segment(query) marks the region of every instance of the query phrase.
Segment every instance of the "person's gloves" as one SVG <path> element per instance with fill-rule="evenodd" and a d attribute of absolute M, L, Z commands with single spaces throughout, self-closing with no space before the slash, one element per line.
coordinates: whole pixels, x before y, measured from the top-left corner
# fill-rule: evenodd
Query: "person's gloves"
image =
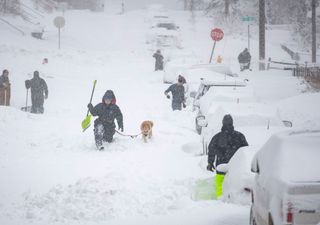
<path fill-rule="evenodd" d="M 120 126 L 118 129 L 119 131 L 124 132 L 123 126 Z"/>
<path fill-rule="evenodd" d="M 44 95 L 46 96 L 43 98 L 48 99 L 48 95 Z"/>
<path fill-rule="evenodd" d="M 92 102 L 91 104 L 90 102 L 87 106 L 89 110 L 92 110 L 93 108 Z"/>
<path fill-rule="evenodd" d="M 207 170 L 213 172 L 214 170 L 214 169 L 213 165 L 209 163 L 207 166 Z"/>
<path fill-rule="evenodd" d="M 183 108 L 186 108 L 186 104 L 184 102 L 183 104 Z"/>
<path fill-rule="evenodd" d="M 170 99 L 170 95 L 166 95 L 167 99 Z"/>

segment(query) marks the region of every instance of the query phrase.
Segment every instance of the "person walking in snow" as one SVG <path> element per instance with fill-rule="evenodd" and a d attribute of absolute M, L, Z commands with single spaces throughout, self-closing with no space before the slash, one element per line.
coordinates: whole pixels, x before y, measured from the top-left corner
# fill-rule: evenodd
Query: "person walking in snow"
<path fill-rule="evenodd" d="M 240 70 L 243 71 L 246 69 L 247 69 L 251 70 L 250 69 L 251 56 L 247 48 L 246 48 L 239 54 L 238 59 L 240 66 Z"/>
<path fill-rule="evenodd" d="M 169 100 L 170 98 L 169 92 L 173 93 L 172 94 L 172 110 L 181 110 L 181 109 L 186 107 L 185 100 L 185 89 L 183 85 L 185 80 L 181 77 L 180 78 L 179 76 L 178 81 L 176 84 L 172 84 L 164 93 L 167 97 Z"/>
<path fill-rule="evenodd" d="M 9 106 L 10 106 L 11 89 L 10 87 L 11 85 L 9 79 L 9 71 L 5 69 L 4 71 L 3 69 L 2 75 L 0 77 L 0 105 Z"/>
<path fill-rule="evenodd" d="M 164 59 L 163 55 L 162 55 L 160 50 L 159 49 L 156 51 L 157 52 L 153 54 L 153 56 L 155 59 L 155 71 L 162 70 L 163 70 L 163 59 Z"/>
<path fill-rule="evenodd" d="M 44 104 L 44 100 L 48 98 L 48 88 L 46 83 L 44 79 L 40 78 L 39 73 L 38 71 L 34 71 L 33 76 L 34 77 L 30 80 L 26 80 L 25 82 L 25 86 L 28 90 L 30 87 L 31 91 L 31 100 L 32 104 L 31 109 L 31 113 L 41 114 L 44 113 L 44 109 L 43 104 Z"/>
<path fill-rule="evenodd" d="M 116 104 L 116 99 L 114 94 L 112 90 L 107 90 L 102 99 L 102 102 L 93 107 L 91 103 L 88 104 L 88 108 L 92 116 L 99 116 L 94 122 L 94 130 L 95 142 L 99 151 L 104 149 L 103 145 L 103 141 L 110 143 L 112 142 L 115 131 L 115 124 L 114 120 L 117 119 L 118 129 L 123 133 L 123 116 L 120 109 Z"/>
<path fill-rule="evenodd" d="M 208 156 L 208 163 L 207 170 L 212 171 L 216 170 L 216 198 L 222 195 L 222 188 L 225 172 L 219 170 L 218 166 L 223 164 L 227 164 L 238 149 L 245 146 L 248 146 L 245 136 L 239 132 L 234 130 L 233 124 L 233 120 L 230 114 L 224 116 L 222 123 L 222 127 L 220 132 L 213 136 L 208 147 L 209 151 Z M 214 164 L 215 161 L 215 166 Z"/>

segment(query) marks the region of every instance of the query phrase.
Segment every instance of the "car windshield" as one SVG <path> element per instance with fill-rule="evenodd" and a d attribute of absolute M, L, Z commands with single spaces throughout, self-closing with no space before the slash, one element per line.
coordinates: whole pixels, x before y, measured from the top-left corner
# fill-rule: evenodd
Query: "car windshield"
<path fill-rule="evenodd" d="M 176 28 L 175 24 L 169 23 L 160 23 L 156 25 L 158 26 L 157 27 L 161 28 L 165 28 L 169 30 L 177 30 L 177 26 Z"/>

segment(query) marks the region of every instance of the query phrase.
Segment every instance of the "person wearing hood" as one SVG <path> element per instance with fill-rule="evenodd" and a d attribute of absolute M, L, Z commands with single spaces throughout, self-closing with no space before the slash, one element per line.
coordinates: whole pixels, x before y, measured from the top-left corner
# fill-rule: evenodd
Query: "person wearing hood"
<path fill-rule="evenodd" d="M 169 92 L 170 93 L 171 91 L 172 97 L 172 102 L 171 106 L 173 111 L 177 110 L 181 110 L 183 105 L 183 108 L 186 108 L 185 99 L 185 89 L 183 85 L 184 84 L 186 80 L 180 75 L 179 74 L 178 81 L 178 82 L 169 86 L 169 87 L 164 93 L 169 100 L 170 98 Z"/>
<path fill-rule="evenodd" d="M 153 54 L 153 56 L 155 59 L 155 71 L 162 70 L 163 70 L 163 59 L 164 59 L 163 55 L 162 55 L 160 50 L 157 50 L 156 53 Z"/>
<path fill-rule="evenodd" d="M 247 48 L 246 48 L 239 54 L 238 59 L 240 66 L 240 70 L 243 71 L 246 69 L 252 70 L 250 69 L 251 55 Z"/>
<path fill-rule="evenodd" d="M 9 71 L 5 69 L 0 77 L 0 105 L 9 106 L 10 106 L 10 102 L 11 90 L 10 86 L 11 86 L 9 79 Z"/>
<path fill-rule="evenodd" d="M 118 128 L 123 133 L 123 116 L 120 109 L 116 104 L 116 99 L 114 94 L 112 90 L 107 90 L 102 99 L 102 102 L 94 106 L 90 103 L 88 104 L 88 108 L 91 114 L 98 117 L 94 122 L 94 130 L 95 142 L 99 151 L 104 149 L 103 145 L 103 141 L 110 143 L 113 141 L 113 137 L 115 133 L 116 126 L 114 121 L 117 120 Z"/>
<path fill-rule="evenodd" d="M 38 71 L 34 71 L 33 76 L 34 77 L 30 80 L 26 80 L 25 83 L 25 85 L 27 89 L 31 88 L 31 100 L 32 104 L 31 109 L 31 113 L 41 114 L 44 113 L 44 109 L 43 104 L 44 104 L 44 100 L 48 98 L 48 88 L 46 83 L 44 79 L 40 78 L 39 73 Z"/>
<path fill-rule="evenodd" d="M 248 146 L 247 140 L 243 134 L 235 130 L 233 126 L 233 120 L 230 114 L 224 116 L 222 123 L 222 127 L 220 132 L 213 136 L 210 142 L 208 149 L 209 150 L 208 155 L 208 163 L 207 170 L 212 171 L 216 170 L 216 198 L 222 195 L 222 188 L 225 172 L 223 171 L 219 171 L 218 166 L 222 164 L 227 164 L 239 148 L 246 146 Z"/>

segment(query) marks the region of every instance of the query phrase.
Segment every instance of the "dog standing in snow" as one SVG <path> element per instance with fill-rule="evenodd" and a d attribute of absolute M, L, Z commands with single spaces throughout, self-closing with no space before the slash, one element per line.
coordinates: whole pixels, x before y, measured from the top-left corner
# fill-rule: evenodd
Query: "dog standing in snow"
<path fill-rule="evenodd" d="M 142 135 L 142 137 L 145 143 L 146 143 L 148 139 L 151 139 L 152 135 L 153 122 L 151 121 L 143 121 L 140 127 Z"/>

